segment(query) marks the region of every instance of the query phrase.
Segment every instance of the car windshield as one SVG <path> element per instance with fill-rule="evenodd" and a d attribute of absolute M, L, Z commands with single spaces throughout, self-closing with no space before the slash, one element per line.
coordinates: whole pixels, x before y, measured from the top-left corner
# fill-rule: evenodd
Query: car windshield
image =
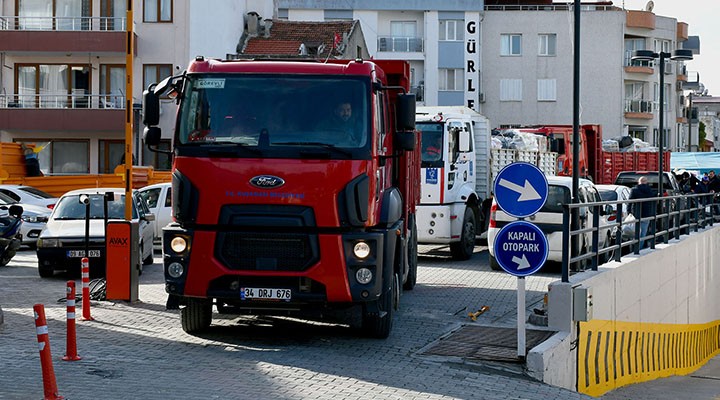
<path fill-rule="evenodd" d="M 564 186 L 552 185 L 548 185 L 548 193 L 547 200 L 539 212 L 559 213 L 563 213 L 563 204 L 569 204 L 571 200 L 570 189 Z"/>
<path fill-rule="evenodd" d="M 69 195 L 61 198 L 54 210 L 52 219 L 59 220 L 68 220 L 85 219 L 86 213 L 86 205 L 80 202 L 79 195 Z M 108 219 L 124 219 L 124 202 L 125 196 L 116 194 L 114 201 L 107 201 Z M 90 194 L 90 219 L 105 219 L 104 204 L 104 196 L 101 194 Z M 137 218 L 137 213 L 134 206 L 132 209 L 132 219 Z"/>
<path fill-rule="evenodd" d="M 654 188 L 658 187 L 658 173 L 645 173 L 641 174 L 635 173 L 630 174 L 619 174 L 616 180 L 615 184 L 621 185 L 633 188 L 638 183 L 638 179 L 642 176 L 644 176 L 648 179 L 648 183 L 650 187 Z M 672 182 L 670 180 L 671 178 L 666 175 L 663 181 L 663 186 L 665 190 L 672 190 L 673 188 Z"/>
<path fill-rule="evenodd" d="M 0 205 L 7 205 L 16 204 L 19 202 L 14 199 L 6 194 L 0 192 Z"/>
<path fill-rule="evenodd" d="M 618 195 L 616 191 L 608 189 L 598 189 L 600 196 L 603 201 L 614 201 L 618 200 Z"/>
<path fill-rule="evenodd" d="M 38 198 L 47 199 L 55 198 L 57 196 L 54 196 L 39 189 L 32 187 L 26 186 L 28 187 L 21 187 L 20 190 Z"/>

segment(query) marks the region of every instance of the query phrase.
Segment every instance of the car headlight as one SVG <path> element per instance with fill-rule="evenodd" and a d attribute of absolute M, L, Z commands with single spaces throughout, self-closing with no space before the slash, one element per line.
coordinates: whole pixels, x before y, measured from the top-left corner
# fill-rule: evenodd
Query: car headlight
<path fill-rule="evenodd" d="M 183 253 L 187 248 L 187 241 L 184 237 L 178 236 L 172 239 L 170 243 L 170 247 L 174 252 L 179 253 Z"/>
<path fill-rule="evenodd" d="M 22 215 L 21 218 L 24 222 L 33 223 L 39 222 L 37 216 L 26 215 Z"/>
<path fill-rule="evenodd" d="M 359 259 L 363 259 L 367 258 L 370 254 L 370 247 L 366 242 L 362 241 L 360 241 L 355 244 L 353 248 L 353 252 L 355 256 Z"/>
<path fill-rule="evenodd" d="M 46 247 L 44 248 L 59 247 L 60 245 L 60 240 L 52 238 L 41 238 L 37 240 L 37 247 Z"/>

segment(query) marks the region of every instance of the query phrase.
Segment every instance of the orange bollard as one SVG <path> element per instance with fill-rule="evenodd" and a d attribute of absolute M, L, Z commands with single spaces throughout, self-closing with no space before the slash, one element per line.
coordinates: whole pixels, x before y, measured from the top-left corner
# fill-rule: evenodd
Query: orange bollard
<path fill-rule="evenodd" d="M 82 269 L 82 308 L 83 320 L 95 320 L 91 316 L 90 308 L 89 287 L 89 260 L 87 257 L 83 257 L 81 261 Z"/>
<path fill-rule="evenodd" d="M 57 393 L 58 391 L 52 361 L 48 332 L 44 308 L 44 304 L 37 304 L 33 306 L 34 310 L 36 328 L 43 380 L 44 396 L 44 400 L 50 400 L 65 399 Z"/>
<path fill-rule="evenodd" d="M 75 281 L 67 281 L 67 295 L 66 299 L 67 309 L 67 326 L 66 349 L 66 353 L 62 360 L 69 361 L 74 361 L 83 359 L 77 354 L 76 335 L 76 331 L 75 298 L 76 296 Z"/>

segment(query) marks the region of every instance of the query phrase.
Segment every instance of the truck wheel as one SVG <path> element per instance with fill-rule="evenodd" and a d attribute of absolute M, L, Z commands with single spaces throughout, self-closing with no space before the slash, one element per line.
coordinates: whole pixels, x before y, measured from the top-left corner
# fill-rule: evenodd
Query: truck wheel
<path fill-rule="evenodd" d="M 190 298 L 186 300 L 186 306 L 181 309 L 181 322 L 183 330 L 187 333 L 192 333 L 201 331 L 206 329 L 210 326 L 212 319 L 212 302 L 208 300 Z"/>
<path fill-rule="evenodd" d="M 502 268 L 497 261 L 495 257 L 489 254 L 489 262 L 490 266 L 493 271 L 500 271 L 503 269 Z"/>
<path fill-rule="evenodd" d="M 381 295 L 377 301 L 380 313 L 369 313 L 367 309 L 363 309 L 363 314 L 362 329 L 368 337 L 383 339 L 389 336 L 392 326 L 393 311 L 395 307 L 395 300 L 399 293 L 397 293 L 399 289 L 398 275 L 394 274 L 394 281 L 391 288 Z"/>
<path fill-rule="evenodd" d="M 403 285 L 403 290 L 413 290 L 416 284 L 417 278 L 417 230 L 414 217 L 412 214 L 409 219 L 409 224 L 410 228 L 409 233 L 410 237 L 408 238 L 407 251 L 408 273 L 407 279 Z"/>
<path fill-rule="evenodd" d="M 476 230 L 474 212 L 471 207 L 467 207 L 465 211 L 462 226 L 460 241 L 451 243 L 450 247 L 452 258 L 456 260 L 467 260 L 473 255 L 475 244 L 475 234 Z"/>

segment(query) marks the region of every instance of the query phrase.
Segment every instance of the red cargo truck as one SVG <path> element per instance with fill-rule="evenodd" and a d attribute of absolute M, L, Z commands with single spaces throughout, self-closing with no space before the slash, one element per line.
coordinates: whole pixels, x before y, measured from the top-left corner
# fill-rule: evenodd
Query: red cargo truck
<path fill-rule="evenodd" d="M 419 136 L 415 131 L 415 97 L 409 92 L 410 68 L 406 61 L 333 60 L 329 62 L 252 60 L 219 61 L 196 57 L 185 73 L 149 87 L 144 94 L 145 141 L 151 149 L 159 143 L 159 95 L 176 92 L 178 105 L 173 144 L 172 205 L 175 222 L 163 230 L 166 291 L 180 300 L 182 328 L 187 332 L 201 331 L 211 325 L 213 304 L 220 313 L 297 315 L 304 317 L 356 316 L 368 336 L 384 338 L 391 332 L 393 312 L 398 308 L 401 290 L 414 288 L 417 271 L 415 208 L 419 200 Z"/>
<path fill-rule="evenodd" d="M 658 170 L 658 152 L 642 152 L 638 151 L 626 152 L 620 152 L 604 151 L 602 145 L 603 135 L 601 126 L 594 124 L 580 125 L 579 133 L 580 137 L 579 172 L 580 177 L 591 179 L 595 184 L 612 184 L 620 171 L 649 170 Z M 557 161 L 558 165 L 557 171 L 559 176 L 572 176 L 573 162 L 573 127 L 569 125 L 543 125 L 538 126 L 518 128 L 522 131 L 547 136 L 550 150 L 558 153 Z M 664 170 L 669 171 L 670 165 L 670 152 L 664 152 Z"/>

